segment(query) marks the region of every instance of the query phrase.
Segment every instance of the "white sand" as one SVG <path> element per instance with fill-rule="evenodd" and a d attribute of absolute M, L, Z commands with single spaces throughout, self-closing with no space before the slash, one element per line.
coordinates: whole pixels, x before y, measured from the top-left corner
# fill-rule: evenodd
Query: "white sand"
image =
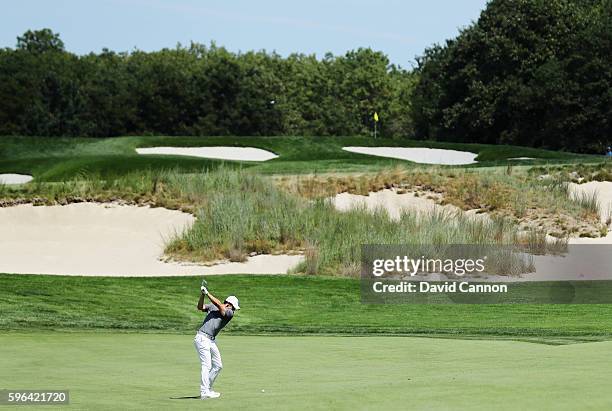
<path fill-rule="evenodd" d="M 304 255 L 258 255 L 253 257 L 249 257 L 248 261 L 241 263 L 230 263 L 219 264 L 209 267 L 204 267 L 200 270 L 202 275 L 231 274 L 286 274 L 288 270 L 292 269 L 304 260 Z"/>
<path fill-rule="evenodd" d="M 601 220 L 604 224 L 612 212 L 612 182 L 601 182 L 594 181 L 582 184 L 570 183 L 570 192 L 578 194 L 582 193 L 587 194 L 597 193 L 599 201 L 599 205 Z M 607 236 L 599 238 L 573 238 L 569 240 L 570 244 L 612 244 L 612 227 L 609 227 Z"/>
<path fill-rule="evenodd" d="M 477 154 L 469 152 L 453 150 L 424 148 L 387 147 L 343 147 L 343 150 L 351 152 L 376 156 L 408 160 L 416 163 L 429 164 L 452 165 L 463 165 L 476 163 L 475 159 Z"/>
<path fill-rule="evenodd" d="M 190 226 L 196 219 L 190 214 L 159 208 L 80 203 L 64 206 L 42 206 L 22 205 L 0 209 L 0 273 L 62 274 L 66 275 L 153 276 L 193 275 L 234 273 L 273 274 L 284 273 L 301 261 L 301 256 L 286 256 L 262 255 L 251 258 L 245 263 L 222 264 L 210 267 L 193 264 L 169 263 L 161 261 L 164 247 L 164 240 Z"/>
<path fill-rule="evenodd" d="M 154 154 L 159 155 L 173 155 L 197 157 L 228 160 L 243 161 L 267 161 L 278 157 L 276 154 L 262 149 L 250 147 L 240 147 L 217 146 L 213 147 L 164 147 L 136 148 L 137 154 L 148 155 Z"/>
<path fill-rule="evenodd" d="M 33 177 L 29 175 L 17 174 L 12 174 L 8 173 L 10 174 L 0 174 L 0 184 L 24 184 L 30 181 L 32 181 Z"/>
<path fill-rule="evenodd" d="M 347 211 L 353 208 L 364 206 L 369 210 L 373 211 L 380 208 L 384 208 L 392 219 L 398 220 L 403 210 L 405 210 L 419 214 L 425 214 L 430 213 L 435 210 L 442 210 L 454 213 L 462 211 L 458 207 L 451 205 L 440 206 L 432 199 L 421 196 L 416 196 L 413 192 L 398 194 L 396 189 L 386 189 L 376 192 L 372 192 L 367 196 L 345 193 L 338 194 L 331 199 L 336 209 L 343 211 Z"/>
<path fill-rule="evenodd" d="M 516 157 L 512 158 L 508 158 L 507 160 L 535 160 L 535 158 L 529 157 Z"/>

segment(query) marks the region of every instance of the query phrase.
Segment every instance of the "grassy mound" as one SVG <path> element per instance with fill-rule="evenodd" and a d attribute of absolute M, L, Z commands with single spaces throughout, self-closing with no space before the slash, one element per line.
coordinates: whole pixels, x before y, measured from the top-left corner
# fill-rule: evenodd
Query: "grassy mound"
<path fill-rule="evenodd" d="M 373 139 L 361 137 L 150 137 L 125 137 L 101 139 L 65 138 L 0 137 L 0 172 L 16 172 L 33 175 L 38 181 L 60 181 L 84 174 L 96 175 L 105 178 L 114 178 L 137 170 L 177 168 L 183 172 L 197 172 L 203 169 L 214 169 L 223 163 L 251 167 L 261 173 L 292 174 L 323 172 L 354 172 L 373 171 L 398 165 L 411 166 L 410 162 L 352 153 L 342 150 L 343 146 L 382 146 L 427 147 L 468 151 L 478 153 L 479 167 L 506 163 L 505 159 L 515 157 L 534 157 L 541 160 L 527 162 L 533 164 L 574 161 L 600 161 L 599 157 L 549 151 L 522 147 L 448 143 L 408 140 Z M 176 156 L 138 155 L 134 148 L 155 146 L 249 146 L 263 149 L 279 154 L 279 158 L 259 164 L 233 162 Z"/>

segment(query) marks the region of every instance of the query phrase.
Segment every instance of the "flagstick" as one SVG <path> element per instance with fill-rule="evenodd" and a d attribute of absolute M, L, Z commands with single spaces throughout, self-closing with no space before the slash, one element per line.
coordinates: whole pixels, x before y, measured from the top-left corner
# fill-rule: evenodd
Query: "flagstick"
<path fill-rule="evenodd" d="M 373 117 L 374 123 L 374 139 L 376 139 L 377 135 L 377 124 L 379 119 L 378 114 L 375 110 Z"/>

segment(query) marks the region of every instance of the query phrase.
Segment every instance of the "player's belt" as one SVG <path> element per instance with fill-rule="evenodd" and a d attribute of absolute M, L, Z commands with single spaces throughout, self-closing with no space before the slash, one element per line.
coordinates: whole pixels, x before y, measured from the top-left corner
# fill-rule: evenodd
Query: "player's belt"
<path fill-rule="evenodd" d="M 198 333 L 204 336 L 213 341 L 215 340 L 215 337 L 208 334 L 202 331 L 198 330 Z"/>

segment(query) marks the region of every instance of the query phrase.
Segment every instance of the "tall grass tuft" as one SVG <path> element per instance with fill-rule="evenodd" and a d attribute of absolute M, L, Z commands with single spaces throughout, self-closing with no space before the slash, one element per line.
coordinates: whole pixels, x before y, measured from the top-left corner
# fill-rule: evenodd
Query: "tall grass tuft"
<path fill-rule="evenodd" d="M 600 210 L 600 205 L 598 191 L 583 193 L 572 193 L 570 196 L 571 201 L 575 203 L 581 208 L 586 211 L 592 214 L 599 216 Z"/>

